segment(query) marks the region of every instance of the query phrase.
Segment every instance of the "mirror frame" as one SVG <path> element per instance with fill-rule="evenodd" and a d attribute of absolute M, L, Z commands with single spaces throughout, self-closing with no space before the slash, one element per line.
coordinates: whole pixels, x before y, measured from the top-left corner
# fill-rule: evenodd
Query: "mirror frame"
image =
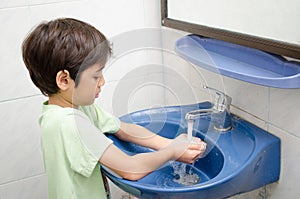
<path fill-rule="evenodd" d="M 237 44 L 254 48 L 275 54 L 289 57 L 297 59 L 300 59 L 300 45 L 292 44 L 284 42 L 255 36 L 231 31 L 224 30 L 199 24 L 191 23 L 174 19 L 168 18 L 168 0 L 161 0 L 161 24 L 167 27 L 176 29 L 195 34 L 202 36 L 221 40 Z"/>

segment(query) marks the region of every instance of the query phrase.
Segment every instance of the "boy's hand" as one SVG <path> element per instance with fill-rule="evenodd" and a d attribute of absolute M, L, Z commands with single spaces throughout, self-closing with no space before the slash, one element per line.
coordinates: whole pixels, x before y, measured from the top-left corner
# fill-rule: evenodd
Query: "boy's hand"
<path fill-rule="evenodd" d="M 167 148 L 172 147 L 174 151 L 174 159 L 185 163 L 192 163 L 196 160 L 203 155 L 206 149 L 206 143 L 200 140 L 202 139 L 194 137 L 193 137 L 191 141 L 188 140 L 186 134 L 181 134 L 172 141 L 167 147 Z"/>

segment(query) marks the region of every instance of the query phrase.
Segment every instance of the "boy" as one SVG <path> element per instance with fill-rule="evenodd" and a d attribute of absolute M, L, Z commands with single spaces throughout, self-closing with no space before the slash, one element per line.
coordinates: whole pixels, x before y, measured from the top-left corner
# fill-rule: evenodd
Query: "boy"
<path fill-rule="evenodd" d="M 56 199 L 77 198 L 81 199 L 106 198 L 103 181 L 99 167 L 101 163 L 122 177 L 131 180 L 138 180 L 170 160 L 177 160 L 191 164 L 205 152 L 206 144 L 196 137 L 194 143 L 189 143 L 183 134 L 172 140 L 159 136 L 140 126 L 121 122 L 95 105 L 94 101 L 98 96 L 105 82 L 102 73 L 104 67 L 111 53 L 110 45 L 104 35 L 91 25 L 72 18 L 62 18 L 39 24 L 25 39 L 22 46 L 23 59 L 33 82 L 48 99 L 43 105 L 43 112 L 39 119 L 39 123 L 41 127 L 41 137 L 45 167 L 48 180 L 49 199 Z M 155 149 L 154 152 L 128 156 L 115 146 L 103 133 L 114 133 L 119 139 Z"/>

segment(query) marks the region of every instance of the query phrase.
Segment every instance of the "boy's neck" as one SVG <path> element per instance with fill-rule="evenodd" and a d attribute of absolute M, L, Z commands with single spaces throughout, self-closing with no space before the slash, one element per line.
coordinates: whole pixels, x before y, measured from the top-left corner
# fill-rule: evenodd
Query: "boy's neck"
<path fill-rule="evenodd" d="M 54 94 L 50 96 L 49 97 L 48 104 L 51 105 L 55 105 L 65 108 L 73 108 L 77 109 L 78 107 L 79 106 L 75 106 L 72 102 L 72 101 L 67 99 L 63 96 L 58 94 Z"/>

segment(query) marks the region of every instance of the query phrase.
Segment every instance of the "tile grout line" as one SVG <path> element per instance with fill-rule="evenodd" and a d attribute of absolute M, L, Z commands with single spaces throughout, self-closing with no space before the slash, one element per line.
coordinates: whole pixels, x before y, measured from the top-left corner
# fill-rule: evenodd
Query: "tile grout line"
<path fill-rule="evenodd" d="M 44 171 L 43 173 L 39 173 L 34 175 L 19 179 L 8 181 L 0 184 L 0 188 L 2 186 L 10 185 L 11 184 L 20 182 L 32 179 L 38 177 L 40 177 L 46 175 L 46 174 Z"/>
<path fill-rule="evenodd" d="M 7 99 L 0 100 L 0 103 L 8 102 L 24 99 L 26 99 L 38 96 L 42 96 L 42 94 L 32 94 L 34 95 L 22 96 L 23 97 L 18 97 Z"/>

